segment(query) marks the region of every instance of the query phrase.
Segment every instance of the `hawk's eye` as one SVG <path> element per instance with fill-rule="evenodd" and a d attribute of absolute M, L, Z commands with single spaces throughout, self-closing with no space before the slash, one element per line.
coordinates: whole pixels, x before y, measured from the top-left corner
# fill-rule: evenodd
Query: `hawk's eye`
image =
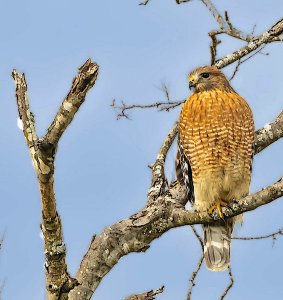
<path fill-rule="evenodd" d="M 209 78 L 210 74 L 208 73 L 203 73 L 200 75 L 204 78 Z"/>

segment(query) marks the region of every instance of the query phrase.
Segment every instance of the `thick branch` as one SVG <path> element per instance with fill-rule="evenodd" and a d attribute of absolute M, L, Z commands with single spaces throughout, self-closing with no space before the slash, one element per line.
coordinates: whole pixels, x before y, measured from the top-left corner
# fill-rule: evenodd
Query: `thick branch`
<path fill-rule="evenodd" d="M 178 125 L 176 123 L 169 133 L 162 146 L 154 164 L 152 166 L 151 164 L 152 174 L 151 186 L 148 192 L 148 203 L 155 201 L 157 197 L 161 195 L 164 191 L 166 187 L 167 183 L 165 176 L 164 170 L 166 157 L 169 150 L 177 134 L 178 129 Z"/>
<path fill-rule="evenodd" d="M 263 128 L 256 131 L 255 148 L 255 153 L 258 153 L 263 150 L 268 146 L 279 139 L 282 138 L 283 134 L 283 111 L 282 111 L 275 120 L 274 122 L 266 124 Z"/>
<path fill-rule="evenodd" d="M 179 203 L 179 199 L 185 196 L 180 191 L 180 183 L 173 183 L 167 192 L 151 203 L 142 210 L 128 219 L 122 221 L 107 228 L 99 235 L 93 239 L 87 252 L 82 261 L 77 275 L 77 279 L 79 283 L 69 294 L 69 299 L 89 299 L 99 284 L 102 279 L 114 266 L 118 262 L 120 258 L 131 252 L 139 252 L 147 250 L 153 240 L 157 238 L 170 229 L 181 226 L 194 224 L 209 223 L 213 221 L 210 215 L 205 212 L 186 211 Z M 283 179 L 266 188 L 254 194 L 248 196 L 233 203 L 230 208 L 222 212 L 228 217 L 234 216 L 256 208 L 260 206 L 271 202 L 283 195 Z M 219 217 L 215 218 L 219 220 Z"/>
<path fill-rule="evenodd" d="M 19 116 L 23 123 L 23 131 L 30 153 L 37 176 L 39 185 L 42 205 L 42 223 L 41 227 L 43 234 L 44 240 L 46 287 L 49 300 L 65 299 L 66 293 L 76 285 L 76 281 L 69 276 L 65 259 L 66 257 L 66 248 L 64 243 L 61 222 L 56 207 L 56 199 L 54 189 L 54 163 L 57 145 L 59 139 L 68 125 L 73 119 L 75 114 L 84 100 L 86 93 L 94 85 L 97 75 L 98 69 L 97 65 L 88 60 L 79 70 L 78 74 L 75 78 L 71 89 L 59 110 L 46 135 L 43 139 L 39 139 L 36 133 L 34 117 L 29 107 L 29 102 L 27 94 L 27 86 L 24 74 L 20 74 L 15 69 L 12 74 L 16 84 L 16 94 Z"/>

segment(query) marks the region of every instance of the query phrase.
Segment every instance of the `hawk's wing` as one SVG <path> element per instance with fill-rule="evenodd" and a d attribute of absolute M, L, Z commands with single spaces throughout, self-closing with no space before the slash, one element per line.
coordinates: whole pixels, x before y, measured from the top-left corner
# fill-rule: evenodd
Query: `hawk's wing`
<path fill-rule="evenodd" d="M 178 139 L 177 148 L 177 154 L 176 158 L 175 165 L 177 180 L 183 183 L 186 187 L 188 200 L 193 204 L 194 202 L 194 191 L 191 167 L 189 161 L 186 157 L 185 155 L 182 147 Z"/>

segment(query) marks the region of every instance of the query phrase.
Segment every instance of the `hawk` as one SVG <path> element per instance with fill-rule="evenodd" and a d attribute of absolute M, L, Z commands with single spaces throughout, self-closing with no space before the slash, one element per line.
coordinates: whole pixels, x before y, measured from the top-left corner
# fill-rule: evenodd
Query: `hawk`
<path fill-rule="evenodd" d="M 234 91 L 223 73 L 213 66 L 203 66 L 192 71 L 189 76 L 189 86 L 193 93 L 183 105 L 178 122 L 179 130 L 176 164 L 177 179 L 185 184 L 188 198 L 196 211 L 207 211 L 211 214 L 216 208 L 219 215 L 223 220 L 222 207 L 227 206 L 231 201 L 246 196 L 249 192 L 254 139 L 254 124 L 252 112 L 246 101 Z M 204 235 L 204 256 L 208 269 L 215 271 L 222 271 L 227 269 L 230 261 L 230 244 L 233 227 L 237 217 L 234 217 L 217 224 L 211 224 L 203 225 Z"/>

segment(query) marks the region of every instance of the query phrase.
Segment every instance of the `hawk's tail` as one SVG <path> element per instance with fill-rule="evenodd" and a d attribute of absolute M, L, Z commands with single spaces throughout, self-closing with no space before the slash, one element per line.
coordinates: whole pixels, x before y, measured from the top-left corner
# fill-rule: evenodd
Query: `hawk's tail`
<path fill-rule="evenodd" d="M 230 250 L 231 236 L 233 228 L 233 222 L 229 221 L 224 225 L 217 225 L 219 224 L 213 225 L 211 224 L 207 225 L 203 225 L 204 233 L 204 256 L 207 268 L 213 271 L 223 271 L 227 269 L 230 261 Z"/>

